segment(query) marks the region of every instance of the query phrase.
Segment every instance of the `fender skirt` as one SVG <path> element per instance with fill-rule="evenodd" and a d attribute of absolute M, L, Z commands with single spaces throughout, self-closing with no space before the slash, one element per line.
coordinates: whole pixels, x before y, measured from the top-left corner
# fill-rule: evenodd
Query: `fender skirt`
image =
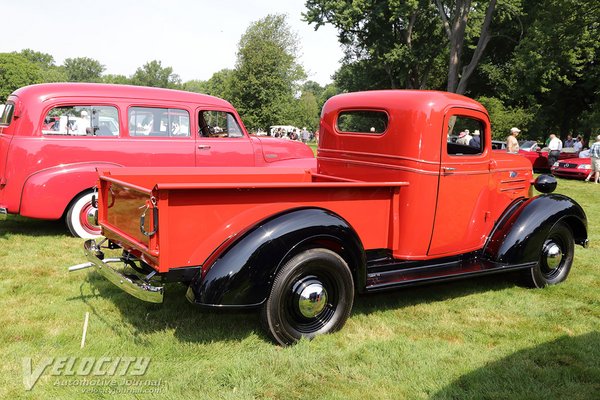
<path fill-rule="evenodd" d="M 587 219 L 585 213 L 579 204 L 569 197 L 557 194 L 549 194 L 535 197 L 514 204 L 499 221 L 487 242 L 483 250 L 484 255 L 490 260 L 503 264 L 517 264 L 534 263 L 538 261 L 543 244 L 551 228 L 560 221 L 566 223 L 573 232 L 575 243 L 587 247 Z"/>
<path fill-rule="evenodd" d="M 305 249 L 318 247 L 327 248 L 340 254 L 346 261 L 353 274 L 356 286 L 365 288 L 366 274 L 366 258 L 363 246 L 355 231 L 342 217 L 328 210 L 317 208 L 304 208 L 285 212 L 260 222 L 224 249 L 218 249 L 218 255 L 211 257 L 210 264 L 203 268 L 203 272 L 199 272 L 191 282 L 186 296 L 190 302 L 203 306 L 214 307 L 230 307 L 239 308 L 259 306 L 266 300 L 277 272 L 292 256 Z"/>

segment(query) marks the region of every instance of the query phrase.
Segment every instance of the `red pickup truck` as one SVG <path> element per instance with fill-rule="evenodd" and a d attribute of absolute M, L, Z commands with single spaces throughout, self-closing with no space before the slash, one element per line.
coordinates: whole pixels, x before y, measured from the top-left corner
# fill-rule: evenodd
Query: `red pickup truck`
<path fill-rule="evenodd" d="M 72 235 L 89 238 L 100 235 L 100 228 L 93 223 L 94 208 L 91 203 L 93 188 L 97 179 L 96 168 L 150 166 L 159 167 L 174 166 L 189 167 L 220 166 L 301 166 L 311 168 L 316 165 L 312 149 L 301 143 L 271 138 L 249 136 L 234 107 L 226 101 L 215 97 L 195 93 L 157 88 L 86 83 L 52 83 L 23 87 L 12 93 L 4 104 L 0 104 L 0 220 L 8 214 L 19 214 L 25 217 L 47 219 L 64 219 Z"/>
<path fill-rule="evenodd" d="M 89 262 L 71 267 L 71 271 L 92 266 L 119 287 L 142 300 L 162 302 L 165 282 L 178 281 L 188 284 L 187 299 L 204 307 L 258 307 L 264 327 L 278 343 L 287 344 L 341 328 L 350 314 L 355 293 L 367 293 L 418 284 L 512 270 L 521 270 L 532 286 L 539 287 L 559 283 L 567 277 L 573 261 L 574 244 L 588 245 L 585 211 L 573 200 L 563 195 L 550 194 L 557 185 L 554 177 L 543 175 L 535 179 L 535 187 L 545 195 L 532 196 L 532 165 L 522 156 L 492 151 L 490 122 L 485 108 L 469 98 L 448 93 L 425 91 L 375 91 L 338 95 L 326 101 L 322 113 L 316 171 L 299 168 L 162 169 L 130 168 L 99 170 L 98 197 L 98 219 L 105 237 L 102 241 L 90 240 L 83 245 Z M 480 143 L 456 144 L 450 139 L 466 129 L 480 131 Z"/>

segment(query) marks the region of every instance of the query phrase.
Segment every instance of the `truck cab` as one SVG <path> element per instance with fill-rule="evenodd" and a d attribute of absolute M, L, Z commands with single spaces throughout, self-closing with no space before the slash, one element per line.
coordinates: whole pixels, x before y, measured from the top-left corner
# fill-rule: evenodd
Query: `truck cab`
<path fill-rule="evenodd" d="M 481 248 L 489 232 L 507 206 L 516 199 L 527 197 L 532 177 L 531 165 L 523 158 L 500 152 L 492 152 L 491 127 L 488 115 L 484 107 L 470 99 L 445 92 L 423 91 L 371 91 L 336 96 L 324 105 L 321 122 L 321 138 L 318 151 L 318 168 L 320 173 L 353 179 L 374 181 L 407 181 L 411 184 L 403 190 L 397 216 L 402 222 L 394 252 L 395 257 L 410 259 L 421 259 L 459 254 Z M 480 140 L 472 144 L 456 142 L 462 132 L 478 133 Z"/>

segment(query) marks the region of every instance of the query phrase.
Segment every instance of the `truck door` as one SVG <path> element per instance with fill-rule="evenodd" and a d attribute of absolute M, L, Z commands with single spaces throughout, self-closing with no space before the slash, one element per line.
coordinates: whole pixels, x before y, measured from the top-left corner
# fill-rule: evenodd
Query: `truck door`
<path fill-rule="evenodd" d="M 489 120 L 485 114 L 472 110 L 452 107 L 445 115 L 445 130 L 442 134 L 441 143 L 441 157 L 435 219 L 433 232 L 428 254 L 432 256 L 449 256 L 479 249 L 483 245 L 486 235 L 491 230 L 490 206 L 490 184 L 489 171 L 491 134 Z"/>
<path fill-rule="evenodd" d="M 211 110 L 201 110 L 198 114 L 198 134 L 196 154 L 196 166 L 255 166 L 255 161 L 254 148 L 251 140 L 243 130 L 233 114 L 225 111 Z"/>

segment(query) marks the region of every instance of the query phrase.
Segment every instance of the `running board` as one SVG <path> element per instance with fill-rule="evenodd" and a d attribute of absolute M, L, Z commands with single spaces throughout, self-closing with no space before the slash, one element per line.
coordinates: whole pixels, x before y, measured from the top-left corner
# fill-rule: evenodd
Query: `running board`
<path fill-rule="evenodd" d="M 394 270 L 392 265 L 386 265 L 386 271 L 367 273 L 367 280 L 366 291 L 371 292 L 385 290 L 400 287 L 410 286 L 441 281 L 460 279 L 480 275 L 510 271 L 534 267 L 536 263 L 514 264 L 510 265 L 497 263 L 480 259 L 473 259 L 461 261 L 439 262 L 434 264 L 414 266 L 406 268 L 406 262 L 398 262 Z"/>

